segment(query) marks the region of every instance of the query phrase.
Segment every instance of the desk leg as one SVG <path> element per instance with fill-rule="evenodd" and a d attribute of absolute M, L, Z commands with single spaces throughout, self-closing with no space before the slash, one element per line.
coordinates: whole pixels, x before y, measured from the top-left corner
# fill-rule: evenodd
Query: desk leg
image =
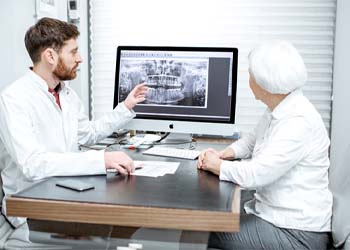
<path fill-rule="evenodd" d="M 194 250 L 201 249 L 206 250 L 210 233 L 210 232 L 187 231 L 186 231 L 182 231 L 180 242 L 179 250 Z"/>

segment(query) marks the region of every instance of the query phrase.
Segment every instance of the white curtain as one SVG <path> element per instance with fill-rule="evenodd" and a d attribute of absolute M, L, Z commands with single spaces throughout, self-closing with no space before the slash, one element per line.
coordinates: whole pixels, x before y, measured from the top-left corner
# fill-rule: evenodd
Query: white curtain
<path fill-rule="evenodd" d="M 304 88 L 304 92 L 321 114 L 327 128 L 329 129 L 331 108 L 333 55 L 336 5 L 336 0 L 217 0 L 182 0 L 172 1 L 150 0 L 90 0 L 91 66 L 91 111 L 94 118 L 100 117 L 103 113 L 111 110 L 113 105 L 116 48 L 118 45 L 171 46 L 238 47 L 239 53 L 236 122 L 240 130 L 249 132 L 257 122 L 265 108 L 260 102 L 256 101 L 248 86 L 247 57 L 250 50 L 262 41 L 274 39 L 283 39 L 291 41 L 301 53 L 308 69 L 308 83 Z"/>

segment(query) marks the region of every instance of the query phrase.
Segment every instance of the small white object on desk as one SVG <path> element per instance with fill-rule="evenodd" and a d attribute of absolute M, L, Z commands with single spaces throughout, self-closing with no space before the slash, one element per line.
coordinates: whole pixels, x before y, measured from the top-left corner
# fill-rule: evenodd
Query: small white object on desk
<path fill-rule="evenodd" d="M 145 142 L 148 143 L 153 143 L 161 140 L 163 138 L 159 135 L 151 134 L 147 134 L 145 135 L 144 136 Z"/>
<path fill-rule="evenodd" d="M 160 140 L 161 140 L 161 136 L 152 134 L 147 134 L 145 135 L 137 135 L 133 137 L 129 140 L 128 144 L 122 145 L 119 147 L 124 148 L 130 149 L 132 150 L 138 148 L 148 148 L 156 142 Z"/>
<path fill-rule="evenodd" d="M 143 249 L 143 245 L 139 243 L 129 243 L 128 246 L 133 249 L 138 250 L 139 249 Z"/>
<path fill-rule="evenodd" d="M 147 144 L 153 144 L 153 143 L 158 141 L 161 140 L 161 136 L 153 134 L 147 134 L 143 135 L 137 135 L 131 138 L 130 141 L 135 147 L 136 147 L 144 143 Z"/>

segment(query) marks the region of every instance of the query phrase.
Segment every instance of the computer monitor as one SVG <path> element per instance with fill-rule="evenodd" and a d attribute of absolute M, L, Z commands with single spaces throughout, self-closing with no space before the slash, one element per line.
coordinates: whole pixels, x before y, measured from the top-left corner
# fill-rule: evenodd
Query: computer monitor
<path fill-rule="evenodd" d="M 137 105 L 134 109 L 136 116 L 132 121 L 125 125 L 126 129 L 197 134 L 224 135 L 233 135 L 235 131 L 234 126 L 235 122 L 237 77 L 238 50 L 234 48 L 174 47 L 159 47 L 119 46 L 117 50 L 114 101 L 114 107 L 125 99 L 131 90 L 139 83 L 146 82 L 148 86 L 148 93 L 145 101 Z"/>

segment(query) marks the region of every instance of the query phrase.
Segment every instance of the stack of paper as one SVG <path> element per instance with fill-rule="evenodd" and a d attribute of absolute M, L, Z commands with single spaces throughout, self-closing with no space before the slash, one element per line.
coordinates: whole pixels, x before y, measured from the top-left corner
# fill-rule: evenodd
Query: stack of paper
<path fill-rule="evenodd" d="M 163 176 L 166 174 L 174 174 L 180 164 L 179 162 L 175 162 L 157 161 L 134 161 L 135 167 L 135 168 L 139 168 L 139 169 L 131 174 L 131 175 L 142 176 L 154 177 Z"/>

